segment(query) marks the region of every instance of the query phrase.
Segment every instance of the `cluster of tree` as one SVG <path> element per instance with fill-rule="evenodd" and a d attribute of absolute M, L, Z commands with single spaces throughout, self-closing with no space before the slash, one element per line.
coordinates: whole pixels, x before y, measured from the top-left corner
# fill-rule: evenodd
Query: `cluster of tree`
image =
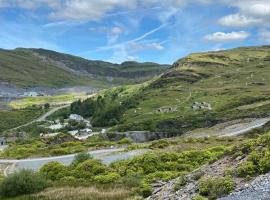
<path fill-rule="evenodd" d="M 92 124 L 99 127 L 106 126 L 112 126 L 117 124 L 122 121 L 122 117 L 125 111 L 132 108 L 137 107 L 138 103 L 139 96 L 133 96 L 124 100 L 121 102 L 118 101 L 116 92 L 109 96 L 103 96 L 105 97 L 99 96 L 96 100 L 92 99 L 88 99 L 84 101 L 79 100 L 71 104 L 71 105 L 70 109 L 71 113 L 78 114 L 86 118 L 92 117 Z"/>

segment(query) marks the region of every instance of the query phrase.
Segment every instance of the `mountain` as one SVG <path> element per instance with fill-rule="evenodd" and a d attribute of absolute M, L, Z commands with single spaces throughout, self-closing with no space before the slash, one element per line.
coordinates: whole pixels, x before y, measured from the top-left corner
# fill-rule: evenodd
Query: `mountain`
<path fill-rule="evenodd" d="M 144 130 L 183 133 L 197 128 L 209 126 L 222 122 L 249 117 L 260 117 L 269 116 L 270 104 L 270 46 L 264 46 L 260 47 L 245 47 L 222 51 L 218 51 L 192 54 L 175 62 L 174 65 L 161 75 L 143 84 L 121 87 L 108 90 L 104 93 L 96 100 L 97 104 L 95 112 L 91 111 L 93 116 L 93 124 L 97 126 L 106 126 L 116 125 L 114 128 L 120 131 L 135 130 Z"/>
<path fill-rule="evenodd" d="M 160 73 L 166 69 L 169 65 L 161 65 L 154 63 L 147 63 L 127 62 L 120 64 L 113 64 L 108 62 L 87 60 L 79 57 L 43 49 L 31 49 L 20 48 L 13 50 L 0 50 L 0 82 L 6 82 L 21 87 L 56 87 L 86 85 L 97 87 L 107 87 L 111 85 L 117 85 L 127 83 L 132 83 L 148 79 Z"/>

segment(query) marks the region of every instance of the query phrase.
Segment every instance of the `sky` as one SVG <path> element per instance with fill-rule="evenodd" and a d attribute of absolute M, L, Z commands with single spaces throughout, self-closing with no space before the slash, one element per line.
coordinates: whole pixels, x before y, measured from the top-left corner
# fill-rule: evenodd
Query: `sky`
<path fill-rule="evenodd" d="M 154 62 L 170 64 L 191 53 L 220 50 L 243 46 L 265 45 L 270 44 L 270 0 L 0 0 L 0 48 L 7 49 L 12 49 L 20 47 L 29 48 L 43 48 L 80 56 L 92 60 L 102 60 L 117 63 L 125 61 Z"/>

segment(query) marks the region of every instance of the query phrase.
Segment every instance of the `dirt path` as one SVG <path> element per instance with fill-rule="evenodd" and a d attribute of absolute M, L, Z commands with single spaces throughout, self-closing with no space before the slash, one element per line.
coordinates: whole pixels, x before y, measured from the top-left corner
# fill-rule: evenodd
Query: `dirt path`
<path fill-rule="evenodd" d="M 59 110 L 67 107 L 71 105 L 69 104 L 65 105 L 57 107 L 56 107 L 52 109 L 38 118 L 31 121 L 27 123 L 14 128 L 7 130 L 10 131 L 11 131 L 24 127 L 34 123 L 37 122 L 45 121 L 47 117 L 51 116 L 54 113 Z"/>

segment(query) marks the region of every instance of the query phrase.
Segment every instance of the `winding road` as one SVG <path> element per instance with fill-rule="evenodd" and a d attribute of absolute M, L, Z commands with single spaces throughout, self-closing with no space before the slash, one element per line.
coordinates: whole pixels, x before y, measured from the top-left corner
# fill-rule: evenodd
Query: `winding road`
<path fill-rule="evenodd" d="M 6 176 L 18 170 L 23 169 L 29 169 L 37 171 L 38 170 L 45 164 L 50 162 L 55 161 L 62 163 L 65 165 L 69 165 L 77 154 L 71 154 L 69 155 L 57 156 L 53 157 L 35 158 L 31 159 L 13 160 L 0 160 L 1 165 L 2 164 L 9 164 L 9 165 L 4 171 L 4 175 Z M 126 152 L 123 148 L 116 148 L 112 149 L 104 149 L 91 151 L 87 152 L 95 158 L 100 160 L 105 164 L 109 164 L 115 161 L 124 159 L 128 159 L 140 154 L 144 153 L 148 150 L 145 150 L 147 149 L 130 151 Z"/>
<path fill-rule="evenodd" d="M 54 113 L 59 110 L 70 106 L 70 104 L 66 104 L 68 105 L 64 105 L 62 106 L 56 107 L 50 110 L 46 113 L 36 119 L 33 120 L 27 123 L 14 128 L 7 130 L 10 131 L 15 130 L 29 125 L 34 123 L 37 122 L 45 121 L 47 117 L 48 117 Z"/>

